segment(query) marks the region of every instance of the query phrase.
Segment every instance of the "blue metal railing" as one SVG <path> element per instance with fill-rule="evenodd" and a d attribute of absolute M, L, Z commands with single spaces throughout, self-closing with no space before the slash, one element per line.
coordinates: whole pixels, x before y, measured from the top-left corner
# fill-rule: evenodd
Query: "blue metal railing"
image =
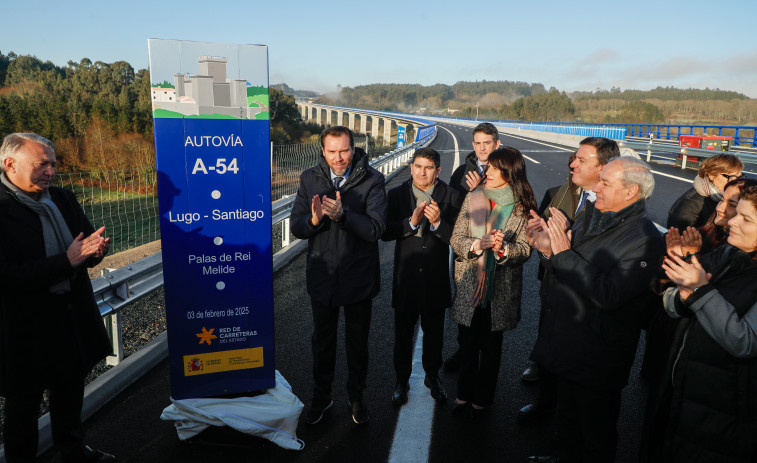
<path fill-rule="evenodd" d="M 610 127 L 602 125 L 557 124 L 553 123 L 515 122 L 495 122 L 496 126 L 501 126 L 518 129 L 540 131 L 588 137 L 604 137 L 623 141 L 626 137 L 626 127 Z"/>
<path fill-rule="evenodd" d="M 499 120 L 495 119 L 481 119 L 461 118 L 453 116 L 444 116 L 468 121 L 489 122 L 500 125 L 511 126 L 508 124 L 527 124 L 535 126 L 548 125 L 554 126 L 585 127 L 595 128 L 599 127 L 624 128 L 626 136 L 635 137 L 647 137 L 651 134 L 657 139 L 677 141 L 681 135 L 695 135 L 728 136 L 733 137 L 732 146 L 757 147 L 757 126 L 714 125 L 680 124 L 630 123 L 611 123 L 599 124 L 579 122 L 554 122 Z M 606 136 L 592 134 L 586 136 Z M 543 130 L 535 127 L 530 130 Z M 585 133 L 574 133 L 579 136 Z M 572 132 L 558 132 L 573 134 Z"/>
<path fill-rule="evenodd" d="M 697 125 L 690 124 L 682 125 L 656 124 L 622 124 L 628 129 L 629 136 L 648 137 L 651 133 L 656 139 L 671 140 L 678 140 L 681 135 L 699 135 L 722 136 L 729 136 L 733 137 L 733 146 L 740 146 L 757 147 L 757 127 L 751 126 Z"/>

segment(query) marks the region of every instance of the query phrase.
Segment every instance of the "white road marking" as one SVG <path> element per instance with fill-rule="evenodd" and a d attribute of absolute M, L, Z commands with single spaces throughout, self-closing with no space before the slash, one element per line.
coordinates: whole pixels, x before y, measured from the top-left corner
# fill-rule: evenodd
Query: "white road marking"
<path fill-rule="evenodd" d="M 438 126 L 441 128 L 445 130 L 452 136 L 454 143 L 455 156 L 454 159 L 455 159 L 452 171 L 453 172 L 459 167 L 460 163 L 460 158 L 459 147 L 457 139 L 453 133 L 448 129 L 442 126 Z"/>
<path fill-rule="evenodd" d="M 388 461 L 392 463 L 413 462 L 427 462 L 429 455 L 429 446 L 431 442 L 431 430 L 433 422 L 435 406 L 435 401 L 431 396 L 429 390 L 424 384 L 425 373 L 422 366 L 422 346 L 423 332 L 419 327 L 414 349 L 412 371 L 409 382 L 410 388 L 408 395 L 408 403 L 401 408 L 395 431 Z"/>
<path fill-rule="evenodd" d="M 663 176 L 675 179 L 689 183 L 692 183 L 692 180 L 690 179 L 685 178 L 676 176 L 653 170 L 651 170 L 652 173 Z"/>

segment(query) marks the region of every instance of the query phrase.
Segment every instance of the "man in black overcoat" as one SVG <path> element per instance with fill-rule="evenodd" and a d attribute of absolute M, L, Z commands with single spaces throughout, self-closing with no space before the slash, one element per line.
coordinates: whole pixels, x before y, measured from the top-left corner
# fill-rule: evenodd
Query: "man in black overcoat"
<path fill-rule="evenodd" d="M 654 178 L 646 163 L 630 156 L 610 160 L 601 170 L 598 183 L 592 189 L 596 195 L 596 202 L 588 202 L 566 234 L 565 228 L 568 224 L 554 214 L 548 221 L 537 219 L 542 227 L 529 229 L 529 238 L 533 247 L 540 251 L 540 260 L 552 282 L 545 303 L 543 318 L 532 358 L 556 377 L 557 407 L 555 421 L 560 449 L 559 460 L 552 456 L 532 456 L 529 461 L 614 462 L 618 438 L 617 426 L 622 390 L 626 385 L 635 356 L 646 307 L 654 297 L 650 290 L 650 283 L 655 276 L 665 249 L 664 239 L 646 213 L 645 200 L 650 197 L 654 187 Z"/>
<path fill-rule="evenodd" d="M 369 165 L 366 153 L 361 149 L 355 148 L 352 133 L 346 126 L 332 126 L 321 134 L 322 155 L 317 166 L 305 170 L 300 176 L 300 184 L 290 217 L 292 233 L 296 238 L 308 240 L 306 276 L 307 290 L 311 299 L 314 326 L 312 340 L 314 391 L 312 403 L 304 418 L 306 423 L 313 424 L 320 422 L 324 414 L 333 404 L 331 393 L 336 357 L 337 329 L 340 307 L 344 307 L 346 348 L 348 372 L 347 390 L 354 423 L 361 424 L 369 420 L 369 413 L 363 398 L 368 366 L 368 339 L 373 298 L 378 294 L 380 287 L 380 276 L 378 242 L 386 227 L 386 195 L 383 175 Z"/>
<path fill-rule="evenodd" d="M 445 401 L 446 393 L 438 375 L 442 362 L 443 334 L 445 309 L 451 304 L 451 292 L 449 274 L 449 240 L 459 211 L 460 196 L 456 191 L 438 178 L 441 169 L 439 153 L 431 148 L 422 148 L 415 151 L 411 164 L 411 179 L 388 192 L 389 207 L 387 228 L 382 237 L 384 241 L 396 240 L 394 263 L 392 302 L 395 312 L 394 364 L 396 377 L 396 383 L 392 401 L 396 405 L 403 405 L 408 401 L 409 380 L 411 373 L 414 328 L 420 316 L 423 333 L 423 365 L 426 375 L 424 383 L 437 401 Z"/>
<path fill-rule="evenodd" d="M 64 189 L 50 186 L 56 167 L 55 144 L 33 133 L 17 133 L 6 136 L 0 149 L 0 299 L 0 395 L 5 396 L 5 455 L 8 463 L 35 461 L 38 442 L 38 413 L 44 390 L 50 390 L 50 413 L 53 442 L 61 453 L 63 462 L 115 462 L 114 456 L 84 446 L 81 418 L 85 376 L 97 362 L 110 353 L 111 349 L 86 269 L 100 262 L 109 247 L 110 238 L 103 238 L 104 226 L 96 231 L 84 214 L 73 193 Z"/>

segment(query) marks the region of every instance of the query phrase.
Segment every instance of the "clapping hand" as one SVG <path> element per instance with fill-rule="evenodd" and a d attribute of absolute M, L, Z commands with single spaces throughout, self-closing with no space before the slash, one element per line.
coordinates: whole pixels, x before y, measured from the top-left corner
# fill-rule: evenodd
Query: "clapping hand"
<path fill-rule="evenodd" d="M 100 258 L 109 250 L 110 238 L 103 238 L 102 235 L 105 231 L 105 227 L 103 226 L 85 238 L 83 233 L 79 233 L 66 251 L 67 256 L 72 267 L 79 267 L 91 257 Z"/>
<path fill-rule="evenodd" d="M 504 244 L 504 232 L 501 230 L 492 230 L 491 236 L 492 234 L 494 241 L 492 246 L 492 250 L 495 254 L 501 252 Z"/>
<path fill-rule="evenodd" d="M 431 203 L 426 206 L 423 212 L 425 216 L 433 227 L 438 227 L 440 223 L 441 213 L 440 209 L 436 201 L 432 201 Z"/>
<path fill-rule="evenodd" d="M 322 203 L 320 198 L 318 195 L 314 195 L 312 199 L 311 210 L 311 221 L 314 226 L 318 226 L 324 215 Z"/>
<path fill-rule="evenodd" d="M 482 178 L 477 171 L 471 169 L 466 175 L 466 183 L 469 189 L 469 191 L 473 191 L 481 182 Z"/>
<path fill-rule="evenodd" d="M 691 261 L 687 262 L 680 257 L 675 255 L 670 257 L 666 256 L 663 261 L 662 267 L 668 277 L 674 283 L 678 286 L 680 298 L 685 301 L 697 288 L 708 283 L 712 275 L 706 272 L 696 256 L 692 256 Z"/>
<path fill-rule="evenodd" d="M 417 206 L 414 210 L 412 215 L 410 219 L 410 223 L 415 227 L 418 227 L 424 216 L 424 212 L 426 207 L 427 201 L 424 200 L 419 204 Z"/>
<path fill-rule="evenodd" d="M 499 246 L 497 250 L 502 246 L 504 235 L 501 230 L 493 230 L 489 233 L 483 235 L 479 241 L 479 245 L 478 247 L 482 250 L 494 249 L 495 246 Z"/>
<path fill-rule="evenodd" d="M 336 199 L 332 200 L 325 195 L 324 194 L 321 201 L 322 205 L 323 213 L 332 219 L 333 221 L 338 222 L 341 217 L 343 213 L 343 209 L 341 199 L 340 191 L 336 191 Z"/>
<path fill-rule="evenodd" d="M 547 223 L 547 231 L 549 235 L 552 253 L 555 254 L 568 250 L 571 246 L 572 231 L 565 232 L 563 220 L 551 216 Z"/>
<path fill-rule="evenodd" d="M 552 253 L 551 242 L 547 228 L 547 223 L 533 210 L 530 211 L 531 217 L 527 222 L 526 229 L 529 245 L 533 248 L 543 253 L 545 256 L 550 257 Z"/>

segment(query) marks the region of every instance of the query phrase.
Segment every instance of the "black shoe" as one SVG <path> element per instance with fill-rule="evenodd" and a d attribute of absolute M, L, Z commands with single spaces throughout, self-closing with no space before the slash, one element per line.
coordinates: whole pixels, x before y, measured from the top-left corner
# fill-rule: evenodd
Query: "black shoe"
<path fill-rule="evenodd" d="M 475 420 L 479 420 L 483 418 L 487 413 L 488 409 L 486 408 L 478 408 L 471 406 L 470 408 L 470 412 L 471 418 Z"/>
<path fill-rule="evenodd" d="M 561 461 L 560 457 L 554 456 L 529 456 L 527 461 L 531 462 L 546 463 L 558 463 Z"/>
<path fill-rule="evenodd" d="M 333 405 L 333 400 L 329 398 L 321 399 L 323 398 L 315 398 L 312 403 L 305 416 L 304 420 L 305 424 L 314 425 L 321 421 L 325 412 L 330 409 Z"/>
<path fill-rule="evenodd" d="M 408 402 L 408 398 L 409 384 L 406 382 L 402 383 L 398 383 L 395 388 L 392 398 L 392 403 L 396 406 L 402 406 Z"/>
<path fill-rule="evenodd" d="M 424 380 L 424 385 L 430 389 L 430 394 L 437 402 L 441 402 L 446 401 L 447 397 L 446 391 L 439 377 L 429 378 L 427 375 Z"/>
<path fill-rule="evenodd" d="M 537 363 L 531 362 L 527 368 L 523 372 L 521 375 L 521 380 L 527 382 L 536 382 L 539 378 L 539 368 Z"/>
<path fill-rule="evenodd" d="M 538 401 L 526 405 L 517 412 L 517 422 L 530 422 L 538 420 L 538 419 L 549 415 L 554 409 L 554 404 L 536 400 Z"/>
<path fill-rule="evenodd" d="M 81 451 L 81 453 L 77 452 L 78 455 L 71 455 L 64 457 L 62 461 L 65 463 L 106 463 L 115 462 L 116 460 L 115 456 L 92 448 L 88 445 L 84 445 Z"/>
<path fill-rule="evenodd" d="M 368 410 L 364 402 L 362 397 L 360 397 L 350 401 L 350 406 L 351 408 L 353 421 L 357 424 L 361 424 L 366 423 L 370 419 L 369 415 Z"/>
<path fill-rule="evenodd" d="M 460 369 L 460 349 L 457 349 L 454 354 L 445 361 L 444 362 L 444 368 L 449 371 L 454 371 Z"/>

